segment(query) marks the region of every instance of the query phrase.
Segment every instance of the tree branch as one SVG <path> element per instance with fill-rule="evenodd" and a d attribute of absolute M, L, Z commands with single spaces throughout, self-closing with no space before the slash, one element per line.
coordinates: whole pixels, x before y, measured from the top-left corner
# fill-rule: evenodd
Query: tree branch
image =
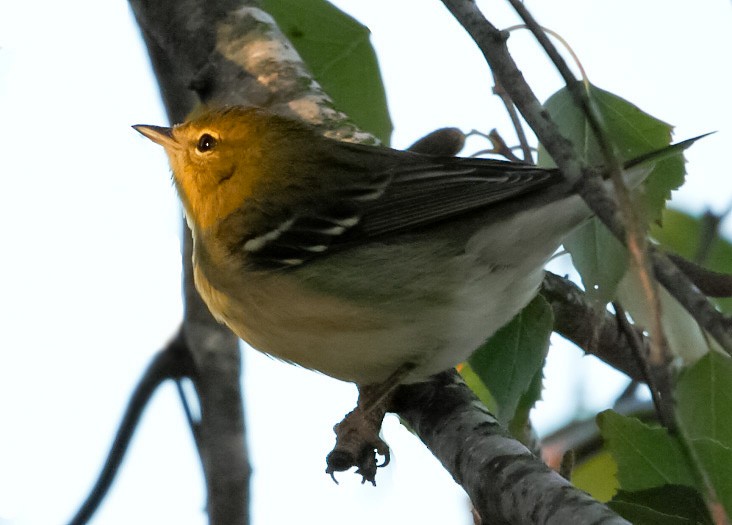
<path fill-rule="evenodd" d="M 509 436 L 456 373 L 453 369 L 433 377 L 430 382 L 399 387 L 394 400 L 394 408 L 466 491 L 484 523 L 520 525 L 563 525 L 567 523 L 622 524 L 628 523 L 605 506 L 572 485 L 538 459 L 522 444 Z"/>
<path fill-rule="evenodd" d="M 246 525 L 249 521 L 249 484 L 250 470 L 244 436 L 244 418 L 240 380 L 240 357 L 237 338 L 213 319 L 195 290 L 192 276 L 190 231 L 185 227 L 183 253 L 185 310 L 182 330 L 192 354 L 196 372 L 192 377 L 201 406 L 201 420 L 196 441 L 207 486 L 207 508 L 211 525 Z M 206 67 L 215 48 L 217 25 L 235 4 L 174 1 L 153 3 L 131 0 L 131 4 L 146 43 L 170 121 L 174 123 L 182 121 L 198 102 L 198 97 L 189 87 L 198 71 Z"/>
<path fill-rule="evenodd" d="M 70 521 L 68 525 L 82 525 L 88 523 L 107 494 L 117 474 L 119 467 L 123 460 L 140 419 L 151 398 L 161 384 L 168 379 L 190 376 L 193 372 L 193 365 L 190 358 L 190 353 L 180 332 L 166 347 L 155 355 L 137 384 L 131 396 L 104 464 L 93 487 L 75 515 Z"/>
<path fill-rule="evenodd" d="M 606 132 L 599 113 L 584 86 L 578 82 L 564 60 L 543 29 L 523 4 L 517 0 L 508 0 L 533 34 L 561 75 L 577 106 L 581 108 L 604 157 L 604 163 L 609 169 L 622 219 L 622 224 L 626 231 L 623 239 L 628 249 L 631 262 L 637 272 L 639 280 L 643 285 L 643 290 L 650 311 L 652 339 L 647 358 L 655 369 L 660 370 L 668 367 L 672 359 L 662 324 L 660 301 L 657 281 L 653 279 L 648 254 L 647 229 L 640 219 L 631 201 L 630 192 L 624 182 L 622 166 L 609 137 Z M 662 390 L 659 395 L 671 402 L 671 382 L 661 381 L 657 384 Z M 623 315 L 618 315 L 618 320 L 622 323 L 628 323 Z M 653 390 L 653 382 L 649 376 L 649 385 Z"/>
<path fill-rule="evenodd" d="M 584 292 L 572 282 L 550 272 L 546 272 L 540 292 L 551 306 L 554 314 L 554 331 L 572 342 L 588 354 L 593 355 L 637 381 L 644 381 L 644 376 L 634 356 L 633 350 L 626 334 L 618 329 L 618 324 L 614 316 L 605 310 L 599 311 L 585 296 Z M 633 328 L 641 336 L 647 352 L 647 341 L 640 330 Z"/>
<path fill-rule="evenodd" d="M 447 8 L 472 37 L 484 55 L 497 79 L 511 97 L 526 121 L 533 129 L 539 140 L 552 157 L 563 175 L 575 188 L 595 214 L 619 240 L 625 243 L 626 233 L 616 203 L 598 177 L 582 176 L 591 171 L 584 169 L 570 142 L 563 137 L 528 85 L 515 62 L 508 52 L 506 41 L 508 34 L 499 30 L 486 19 L 472 0 L 442 0 Z M 694 318 L 728 353 L 732 353 L 732 333 L 725 318 L 715 308 L 665 256 L 651 249 L 651 262 L 657 279 L 682 305 Z"/>

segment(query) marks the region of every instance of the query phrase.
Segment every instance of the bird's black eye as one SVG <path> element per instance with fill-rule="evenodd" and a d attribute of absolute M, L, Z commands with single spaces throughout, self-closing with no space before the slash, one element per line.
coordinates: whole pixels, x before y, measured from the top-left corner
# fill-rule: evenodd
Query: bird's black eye
<path fill-rule="evenodd" d="M 207 152 L 214 149 L 217 143 L 216 139 L 208 133 L 204 133 L 199 139 L 197 146 L 197 150 L 202 153 Z"/>

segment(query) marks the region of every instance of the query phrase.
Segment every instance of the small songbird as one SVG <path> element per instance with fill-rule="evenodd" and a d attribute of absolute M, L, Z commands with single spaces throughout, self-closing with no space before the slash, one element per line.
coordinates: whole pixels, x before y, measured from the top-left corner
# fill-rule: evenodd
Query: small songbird
<path fill-rule="evenodd" d="M 497 160 L 435 156 L 327 139 L 308 125 L 254 108 L 231 107 L 210 111 L 172 128 L 138 124 L 134 129 L 165 148 L 194 241 L 193 264 L 196 287 L 214 316 L 257 350 L 362 387 L 380 385 L 381 396 L 400 383 L 416 382 L 460 363 L 526 305 L 537 292 L 543 276 L 543 266 L 569 232 L 591 216 L 590 211 L 556 170 Z M 691 140 L 626 163 L 626 178 L 636 184 L 651 171 L 654 161 L 683 150 Z"/>

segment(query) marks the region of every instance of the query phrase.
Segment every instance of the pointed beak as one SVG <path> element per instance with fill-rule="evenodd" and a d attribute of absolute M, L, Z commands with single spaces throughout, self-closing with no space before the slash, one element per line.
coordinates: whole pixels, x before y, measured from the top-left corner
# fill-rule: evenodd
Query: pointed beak
<path fill-rule="evenodd" d="M 162 146 L 166 149 L 172 148 L 173 149 L 177 149 L 181 146 L 176 140 L 172 132 L 174 128 L 150 125 L 133 125 L 132 127 L 137 131 L 152 141 Z"/>

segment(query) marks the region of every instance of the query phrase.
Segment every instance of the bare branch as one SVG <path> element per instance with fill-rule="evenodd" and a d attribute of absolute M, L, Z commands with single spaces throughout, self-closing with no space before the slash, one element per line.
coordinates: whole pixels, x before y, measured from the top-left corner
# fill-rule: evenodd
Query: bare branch
<path fill-rule="evenodd" d="M 575 78 L 561 55 L 549 39 L 544 29 L 539 25 L 525 6 L 517 0 L 508 0 L 535 36 L 562 76 L 575 102 L 582 110 L 599 145 L 610 172 L 626 232 L 625 242 L 631 257 L 631 262 L 638 276 L 646 297 L 652 321 L 652 334 L 650 352 L 647 356 L 650 366 L 659 373 L 655 378 L 648 374 L 646 379 L 652 390 L 661 421 L 669 425 L 672 419 L 671 383 L 668 370 L 672 357 L 663 329 L 661 307 L 657 281 L 653 278 L 648 255 L 647 228 L 642 224 L 630 197 L 630 192 L 624 182 L 622 167 L 601 121 L 600 116 L 587 91 Z M 631 345 L 637 353 L 640 349 L 640 341 L 629 332 Z M 624 328 L 628 323 L 623 313 L 618 313 L 618 320 Z M 660 398 L 664 398 L 665 404 L 661 403 Z M 645 354 L 641 359 L 646 360 Z"/>
<path fill-rule="evenodd" d="M 527 139 L 524 129 L 516 109 L 515 105 L 498 80 L 496 80 L 493 91 L 501 100 L 505 107 L 516 133 L 523 156 L 523 162 L 533 164 L 534 160 L 532 155 L 532 151 Z"/>
<path fill-rule="evenodd" d="M 619 330 L 614 316 L 606 311 L 597 312 L 596 307 L 585 296 L 584 292 L 572 282 L 547 271 L 540 292 L 552 307 L 555 322 L 553 330 L 572 342 L 588 354 L 594 355 L 616 369 L 623 372 L 633 379 L 639 381 L 644 381 L 643 373 L 634 357 L 632 348 L 625 333 Z M 647 351 L 647 342 L 644 337 L 644 352 Z M 642 337 L 642 333 L 635 327 L 635 332 Z"/>
<path fill-rule="evenodd" d="M 117 431 L 116 435 L 105 462 L 95 483 L 86 499 L 68 525 L 82 525 L 88 523 L 106 496 L 116 476 L 141 417 L 151 398 L 161 384 L 168 379 L 190 376 L 193 372 L 193 366 L 190 353 L 180 332 L 166 347 L 155 355 L 137 384 L 131 396 Z"/>
<path fill-rule="evenodd" d="M 703 267 L 676 254 L 668 253 L 667 255 L 672 262 L 705 294 L 712 297 L 732 297 L 732 274 L 717 272 Z"/>
<path fill-rule="evenodd" d="M 665 428 L 673 430 L 674 426 L 673 401 L 671 394 L 671 372 L 669 366 L 659 367 L 651 366 L 647 358 L 648 354 L 646 345 L 644 340 L 627 319 L 626 313 L 619 302 L 614 302 L 613 307 L 616 313 L 616 319 L 620 328 L 626 336 L 639 367 L 642 371 L 644 380 L 649 387 L 658 420 Z"/>
<path fill-rule="evenodd" d="M 484 523 L 499 524 L 525 525 L 580 523 L 593 523 L 607 525 L 629 523 L 571 484 L 536 458 L 524 445 L 507 435 L 493 415 L 489 413 L 454 370 L 435 376 L 430 382 L 404 386 L 398 389 L 394 402 L 395 411 L 404 419 L 468 494 Z"/>
<path fill-rule="evenodd" d="M 192 273 L 190 232 L 186 229 L 183 260 L 184 268 L 185 317 L 183 323 L 183 332 L 193 355 L 196 372 L 192 378 L 201 404 L 201 420 L 197 441 L 207 487 L 207 508 L 211 525 L 245 525 L 249 520 L 249 476 L 250 470 L 244 437 L 244 423 L 240 374 L 240 357 L 237 338 L 213 319 L 195 290 Z M 237 77 L 235 64 L 227 60 L 217 51 L 218 28 L 229 18 L 231 10 L 245 7 L 241 2 L 207 2 L 191 0 L 150 3 L 132 0 L 131 4 L 146 43 L 171 122 L 181 122 L 200 100 L 190 88 L 196 85 L 199 94 L 225 100 L 225 82 L 217 84 L 207 81 L 211 78 L 229 79 L 238 77 L 239 83 L 251 87 L 246 93 L 261 94 L 254 76 L 242 71 Z M 204 75 L 216 66 L 220 75 Z M 231 96 L 231 102 L 242 101 Z"/>
<path fill-rule="evenodd" d="M 553 159 L 563 175 L 575 188 L 595 214 L 617 238 L 624 242 L 627 236 L 615 202 L 598 177 L 582 176 L 591 171 L 584 169 L 573 149 L 572 144 L 563 137 L 530 88 L 509 53 L 506 44 L 507 34 L 499 30 L 484 17 L 474 2 L 467 0 L 442 0 L 447 8 L 473 38 L 483 53 L 493 72 Z M 666 257 L 651 249 L 651 262 L 657 279 L 684 307 L 704 329 L 708 331 L 728 353 L 732 353 L 732 333 L 726 320 L 714 307 Z"/>

